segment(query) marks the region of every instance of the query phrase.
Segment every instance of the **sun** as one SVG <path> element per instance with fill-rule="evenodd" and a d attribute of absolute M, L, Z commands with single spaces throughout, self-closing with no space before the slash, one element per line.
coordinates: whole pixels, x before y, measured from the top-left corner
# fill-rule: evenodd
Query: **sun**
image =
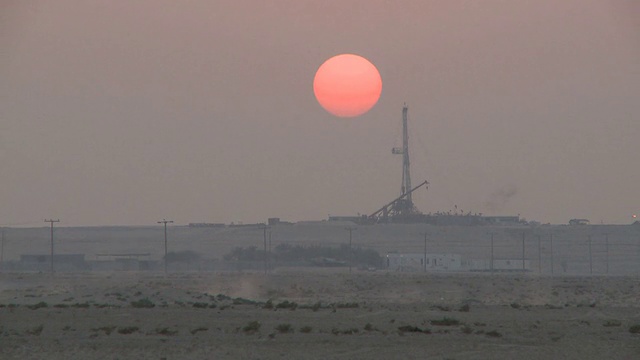
<path fill-rule="evenodd" d="M 354 117 L 359 116 L 367 112 L 376 104 L 380 97 L 382 89 L 382 79 L 376 67 L 368 60 L 361 56 L 353 54 L 341 54 L 326 60 L 318 69 L 315 75 L 313 86 L 316 99 L 325 110 L 338 117 Z"/>

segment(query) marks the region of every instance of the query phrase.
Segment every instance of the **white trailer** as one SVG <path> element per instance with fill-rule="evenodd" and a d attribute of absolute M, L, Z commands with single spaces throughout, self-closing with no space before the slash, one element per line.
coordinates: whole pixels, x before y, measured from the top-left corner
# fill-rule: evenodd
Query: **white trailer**
<path fill-rule="evenodd" d="M 495 271 L 531 271 L 531 263 L 529 259 L 524 259 L 524 269 L 523 266 L 523 259 L 494 259 L 492 268 L 491 260 L 485 259 L 471 259 L 463 262 L 463 268 L 464 268 L 470 271 L 491 271 L 492 269 Z"/>
<path fill-rule="evenodd" d="M 461 256 L 458 254 L 426 254 L 426 259 L 424 253 L 407 253 L 401 254 L 395 253 L 386 255 L 386 265 L 387 269 L 397 271 L 408 271 L 413 272 L 426 270 L 427 271 L 457 271 L 461 270 Z"/>

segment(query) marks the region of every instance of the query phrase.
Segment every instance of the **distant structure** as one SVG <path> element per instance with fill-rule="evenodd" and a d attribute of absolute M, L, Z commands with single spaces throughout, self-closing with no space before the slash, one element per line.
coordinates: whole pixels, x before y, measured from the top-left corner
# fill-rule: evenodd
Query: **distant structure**
<path fill-rule="evenodd" d="M 226 224 L 222 223 L 189 223 L 188 226 L 192 228 L 224 228 Z"/>
<path fill-rule="evenodd" d="M 419 213 L 418 209 L 413 204 L 411 195 L 412 191 L 410 169 L 410 163 L 408 139 L 408 108 L 405 102 L 402 112 L 403 136 L 403 144 L 402 148 L 392 148 L 392 154 L 398 154 L 403 156 L 402 184 L 401 185 L 401 196 L 405 196 L 396 202 L 394 208 L 399 215 L 405 215 Z"/>
<path fill-rule="evenodd" d="M 392 154 L 401 155 L 403 160 L 402 173 L 401 195 L 369 216 L 369 219 L 374 222 L 419 222 L 423 214 L 416 208 L 412 200 L 412 193 L 419 188 L 428 184 L 427 180 L 412 189 L 410 170 L 410 164 L 408 136 L 408 108 L 405 103 L 402 110 L 403 140 L 402 148 L 396 147 L 392 148 Z"/>
<path fill-rule="evenodd" d="M 485 216 L 481 213 L 474 213 L 460 209 L 455 205 L 455 209 L 448 211 L 439 211 L 434 213 L 424 214 L 417 209 L 412 200 L 412 193 L 424 186 L 428 188 L 429 182 L 425 181 L 412 188 L 410 168 L 408 118 L 408 108 L 405 103 L 402 110 L 403 142 L 401 147 L 392 147 L 392 154 L 402 155 L 402 180 L 400 196 L 381 207 L 370 215 L 359 218 L 355 217 L 341 217 L 339 220 L 348 220 L 362 224 L 385 223 L 422 223 L 436 225 L 474 226 L 479 225 L 501 225 L 508 226 L 525 224 L 519 216 Z M 329 220 L 338 220 L 335 216 Z"/>
<path fill-rule="evenodd" d="M 410 253 L 403 253 L 397 254 L 391 253 L 386 255 L 386 268 L 390 270 L 407 272 L 432 271 L 458 271 L 462 269 L 461 266 L 462 260 L 460 254 L 432 254 Z"/>
<path fill-rule="evenodd" d="M 569 225 L 575 226 L 580 225 L 589 225 L 590 223 L 591 222 L 587 219 L 572 219 L 569 221 Z"/>

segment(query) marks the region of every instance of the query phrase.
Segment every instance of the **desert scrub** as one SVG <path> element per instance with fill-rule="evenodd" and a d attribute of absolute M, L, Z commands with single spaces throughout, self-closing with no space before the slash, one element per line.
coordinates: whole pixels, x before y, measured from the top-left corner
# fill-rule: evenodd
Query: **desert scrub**
<path fill-rule="evenodd" d="M 127 327 L 119 327 L 116 331 L 120 334 L 126 335 L 131 334 L 138 331 L 139 329 L 138 327 L 134 326 L 131 326 Z"/>
<path fill-rule="evenodd" d="M 502 337 L 502 334 L 495 330 L 491 330 L 493 331 L 486 332 L 486 335 L 490 337 Z"/>
<path fill-rule="evenodd" d="M 152 301 L 147 298 L 145 298 L 135 301 L 133 301 L 130 303 L 132 307 L 137 308 L 151 308 L 155 307 L 155 305 Z"/>
<path fill-rule="evenodd" d="M 209 304 L 204 302 L 196 302 L 191 305 L 195 308 L 208 308 L 209 306 Z"/>
<path fill-rule="evenodd" d="M 473 329 L 467 326 L 463 326 L 461 329 L 462 333 L 467 334 L 471 334 L 473 333 Z"/>
<path fill-rule="evenodd" d="M 96 303 L 97 304 L 93 304 L 94 307 L 99 309 L 111 307 L 120 307 L 118 306 L 113 305 L 106 303 L 104 303 L 100 304 Z"/>
<path fill-rule="evenodd" d="M 246 333 L 247 334 L 252 334 L 259 331 L 260 327 L 261 327 L 261 323 L 257 321 L 254 321 L 250 322 L 242 328 L 242 331 Z"/>
<path fill-rule="evenodd" d="M 290 301 L 286 300 L 282 302 L 277 304 L 275 307 L 277 309 L 287 309 L 294 310 L 298 307 L 297 303 L 293 302 L 288 302 Z"/>
<path fill-rule="evenodd" d="M 350 335 L 359 333 L 359 329 L 355 328 L 350 328 L 341 330 L 336 328 L 333 328 L 331 331 L 332 334 L 337 335 L 343 334 L 344 335 Z"/>
<path fill-rule="evenodd" d="M 629 332 L 633 334 L 640 334 L 640 324 L 635 324 L 637 325 L 634 325 L 629 328 Z"/>
<path fill-rule="evenodd" d="M 421 330 L 419 327 L 411 325 L 404 325 L 402 326 L 398 326 L 398 331 L 401 332 L 422 332 L 422 328 Z"/>
<path fill-rule="evenodd" d="M 301 309 L 310 309 L 315 312 L 322 308 L 322 306 L 321 302 L 317 302 L 315 303 L 310 305 L 310 304 L 299 305 L 298 308 Z"/>
<path fill-rule="evenodd" d="M 110 335 L 116 328 L 116 326 L 102 326 L 104 327 L 90 329 L 93 330 L 91 331 L 98 332 L 103 331 L 106 335 Z"/>
<path fill-rule="evenodd" d="M 290 333 L 294 331 L 293 326 L 292 328 L 291 324 L 284 323 L 282 324 L 277 325 L 275 329 L 279 332 L 282 333 Z"/>
<path fill-rule="evenodd" d="M 258 302 L 254 300 L 242 298 L 243 297 L 238 297 L 234 299 L 233 299 L 232 303 L 235 305 L 254 305 L 258 304 Z"/>
<path fill-rule="evenodd" d="M 620 321 L 616 320 L 608 320 L 602 325 L 605 327 L 617 327 L 622 325 L 622 323 Z"/>
<path fill-rule="evenodd" d="M 311 333 L 312 331 L 312 327 L 310 326 L 304 326 L 299 329 L 299 331 L 302 333 Z"/>
<path fill-rule="evenodd" d="M 469 312 L 470 310 L 470 306 L 467 304 L 465 304 L 463 305 L 459 308 L 460 313 L 461 312 Z"/>
<path fill-rule="evenodd" d="M 193 335 L 194 335 L 199 332 L 206 331 L 208 331 L 208 328 L 206 327 L 200 327 L 193 329 L 189 332 Z"/>
<path fill-rule="evenodd" d="M 311 309 L 313 310 L 311 311 L 317 312 L 322 306 L 321 302 L 319 301 L 317 302 L 316 303 L 312 305 Z"/>
<path fill-rule="evenodd" d="M 178 332 L 178 330 L 173 330 L 166 327 L 162 328 L 158 328 L 155 330 L 156 334 L 167 336 L 172 336 L 177 334 Z"/>
<path fill-rule="evenodd" d="M 455 326 L 460 325 L 460 323 L 457 319 L 445 317 L 441 320 L 432 320 L 430 321 L 431 325 L 438 326 Z"/>
<path fill-rule="evenodd" d="M 355 302 L 348 303 L 348 302 L 346 303 L 335 303 L 331 305 L 335 308 L 341 309 L 340 308 L 344 309 L 345 308 L 357 308 L 359 307 L 359 303 Z"/>
<path fill-rule="evenodd" d="M 41 301 L 41 302 L 31 305 L 29 305 L 26 307 L 32 310 L 36 310 L 42 308 L 47 308 L 48 306 L 49 305 L 45 302 Z"/>
<path fill-rule="evenodd" d="M 36 328 L 26 330 L 26 334 L 35 336 L 39 336 L 42 333 L 43 329 L 43 325 L 39 325 L 41 326 L 35 327 Z"/>
<path fill-rule="evenodd" d="M 85 309 L 90 307 L 90 304 L 87 302 L 83 303 L 76 303 L 72 305 L 71 306 L 71 307 L 78 308 L 85 308 Z"/>

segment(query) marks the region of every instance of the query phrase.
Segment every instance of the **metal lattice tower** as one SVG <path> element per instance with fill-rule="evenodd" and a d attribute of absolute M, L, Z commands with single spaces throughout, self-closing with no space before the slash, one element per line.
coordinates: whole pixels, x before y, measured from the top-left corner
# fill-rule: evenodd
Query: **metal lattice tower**
<path fill-rule="evenodd" d="M 403 155 L 403 169 L 402 176 L 401 195 L 406 195 L 404 198 L 404 207 L 408 209 L 413 208 L 412 196 L 410 190 L 412 189 L 410 171 L 409 147 L 408 140 L 408 108 L 405 102 L 402 110 L 403 132 L 403 144 L 402 148 L 397 147 L 392 149 L 392 154 L 399 154 Z"/>
<path fill-rule="evenodd" d="M 423 215 L 414 205 L 412 199 L 412 193 L 419 188 L 429 184 L 426 180 L 416 187 L 412 187 L 410 173 L 409 147 L 408 140 L 408 107 L 404 103 L 403 110 L 403 147 L 392 147 L 392 154 L 403 155 L 403 165 L 402 176 L 401 195 L 395 199 L 368 216 L 368 218 L 376 222 L 386 222 L 390 221 L 399 222 L 407 222 L 419 220 L 419 217 Z"/>

